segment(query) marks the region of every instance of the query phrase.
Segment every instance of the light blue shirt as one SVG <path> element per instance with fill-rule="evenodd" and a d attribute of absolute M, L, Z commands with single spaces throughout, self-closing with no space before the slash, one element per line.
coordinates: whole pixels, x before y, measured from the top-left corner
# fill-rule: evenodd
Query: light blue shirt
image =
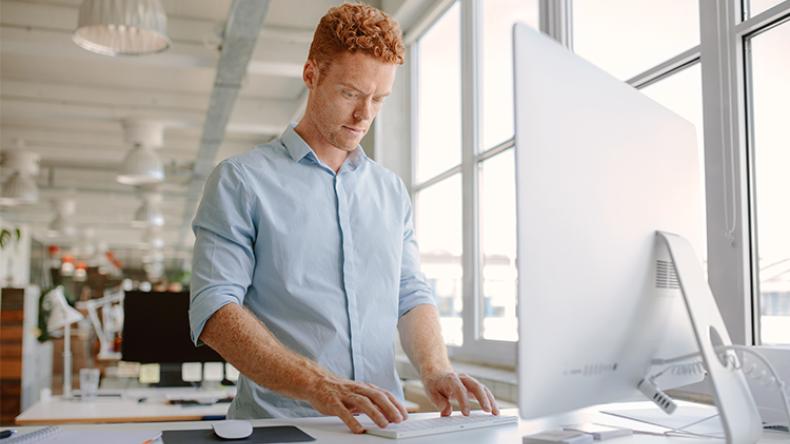
<path fill-rule="evenodd" d="M 222 162 L 209 177 L 192 227 L 196 236 L 193 259 L 189 315 L 192 338 L 196 344 L 207 320 L 221 307 L 231 302 L 245 305 L 289 349 L 312 360 L 340 377 L 372 383 L 404 398 L 394 362 L 394 343 L 398 319 L 419 304 L 434 304 L 433 290 L 419 270 L 419 254 L 415 239 L 409 194 L 399 177 L 368 158 L 360 146 L 350 153 L 337 174 L 319 159 L 291 125 L 280 138 Z M 253 418 L 309 416 L 319 415 L 308 403 L 284 397 L 241 375 L 237 387 L 237 394 L 228 412 L 230 418 Z"/>

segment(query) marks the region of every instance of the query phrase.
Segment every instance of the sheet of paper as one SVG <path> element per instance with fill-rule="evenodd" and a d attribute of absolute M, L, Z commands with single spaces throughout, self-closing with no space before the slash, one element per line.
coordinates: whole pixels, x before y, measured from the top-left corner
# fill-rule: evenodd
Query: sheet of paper
<path fill-rule="evenodd" d="M 43 433 L 38 430 L 38 437 L 36 431 L 14 436 L 14 441 L 19 440 L 26 443 L 47 444 L 69 444 L 73 443 L 90 444 L 105 444 L 109 443 L 118 444 L 140 444 L 148 440 L 157 438 L 161 435 L 161 431 L 141 430 L 66 430 L 59 427 L 53 427 L 48 431 Z M 41 439 L 37 439 L 40 435 L 44 435 Z M 22 439 L 29 436 L 29 440 Z"/>
<path fill-rule="evenodd" d="M 610 415 L 626 418 L 669 429 L 681 429 L 685 431 L 700 434 L 719 436 L 723 436 L 723 430 L 717 408 L 713 406 L 679 406 L 673 414 L 669 415 L 657 408 L 638 409 L 608 410 L 601 412 Z"/>

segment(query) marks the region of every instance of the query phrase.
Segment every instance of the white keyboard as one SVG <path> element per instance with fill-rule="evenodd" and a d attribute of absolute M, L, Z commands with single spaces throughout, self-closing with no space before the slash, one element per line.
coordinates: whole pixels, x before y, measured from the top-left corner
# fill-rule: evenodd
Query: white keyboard
<path fill-rule="evenodd" d="M 470 416 L 456 415 L 451 416 L 426 419 L 411 419 L 399 424 L 390 424 L 384 429 L 376 427 L 367 429 L 368 434 L 394 439 L 415 437 L 453 432 L 485 427 L 497 426 L 518 423 L 518 417 L 514 416 L 495 416 L 488 414 L 474 414 Z"/>

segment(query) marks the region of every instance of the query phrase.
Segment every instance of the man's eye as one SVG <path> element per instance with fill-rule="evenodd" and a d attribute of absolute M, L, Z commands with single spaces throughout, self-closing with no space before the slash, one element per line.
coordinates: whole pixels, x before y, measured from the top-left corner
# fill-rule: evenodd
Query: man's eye
<path fill-rule="evenodd" d="M 346 98 L 348 98 L 350 99 L 355 97 L 356 96 L 353 92 L 349 91 L 342 91 L 342 95 Z"/>

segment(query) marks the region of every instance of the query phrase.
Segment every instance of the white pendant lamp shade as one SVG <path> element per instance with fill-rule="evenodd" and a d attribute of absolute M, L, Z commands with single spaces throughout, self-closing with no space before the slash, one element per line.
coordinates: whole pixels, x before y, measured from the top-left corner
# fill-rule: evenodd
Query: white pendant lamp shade
<path fill-rule="evenodd" d="M 155 151 L 151 148 L 138 145 L 131 149 L 124 159 L 120 174 L 117 177 L 117 181 L 123 184 L 130 185 L 136 185 L 158 183 L 163 181 L 165 176 L 163 163 Z"/>
<path fill-rule="evenodd" d="M 163 181 L 165 176 L 163 163 L 153 148 L 162 146 L 164 126 L 159 122 L 139 119 L 128 119 L 123 121 L 124 140 L 133 146 L 124 159 L 117 179 L 120 183 L 128 185 L 141 185 L 158 183 Z"/>
<path fill-rule="evenodd" d="M 38 189 L 35 181 L 33 177 L 22 174 L 15 171 L 2 187 L 2 195 L 0 198 L 0 204 L 9 206 L 13 205 L 28 204 L 35 203 L 38 199 Z"/>
<path fill-rule="evenodd" d="M 84 0 L 80 8 L 77 28 L 73 35 L 73 41 L 82 48 L 100 54 L 112 56 L 127 55 L 141 55 L 157 53 L 166 50 L 170 45 L 170 40 L 167 34 L 167 18 L 160 0 Z"/>
<path fill-rule="evenodd" d="M 0 205 L 8 206 L 35 203 L 38 199 L 38 189 L 35 178 L 39 171 L 39 164 L 40 156 L 36 153 L 26 151 L 24 147 L 24 142 L 17 140 L 17 148 L 6 151 L 3 155 L 3 169 L 12 172 L 4 184 L 2 184 L 2 191 L 0 194 Z"/>
<path fill-rule="evenodd" d="M 67 325 L 80 321 L 83 317 L 81 313 L 69 305 L 66 301 L 62 286 L 58 286 L 46 294 L 46 301 L 50 310 L 49 317 L 47 321 L 47 330 L 50 332 L 56 332 Z"/>

